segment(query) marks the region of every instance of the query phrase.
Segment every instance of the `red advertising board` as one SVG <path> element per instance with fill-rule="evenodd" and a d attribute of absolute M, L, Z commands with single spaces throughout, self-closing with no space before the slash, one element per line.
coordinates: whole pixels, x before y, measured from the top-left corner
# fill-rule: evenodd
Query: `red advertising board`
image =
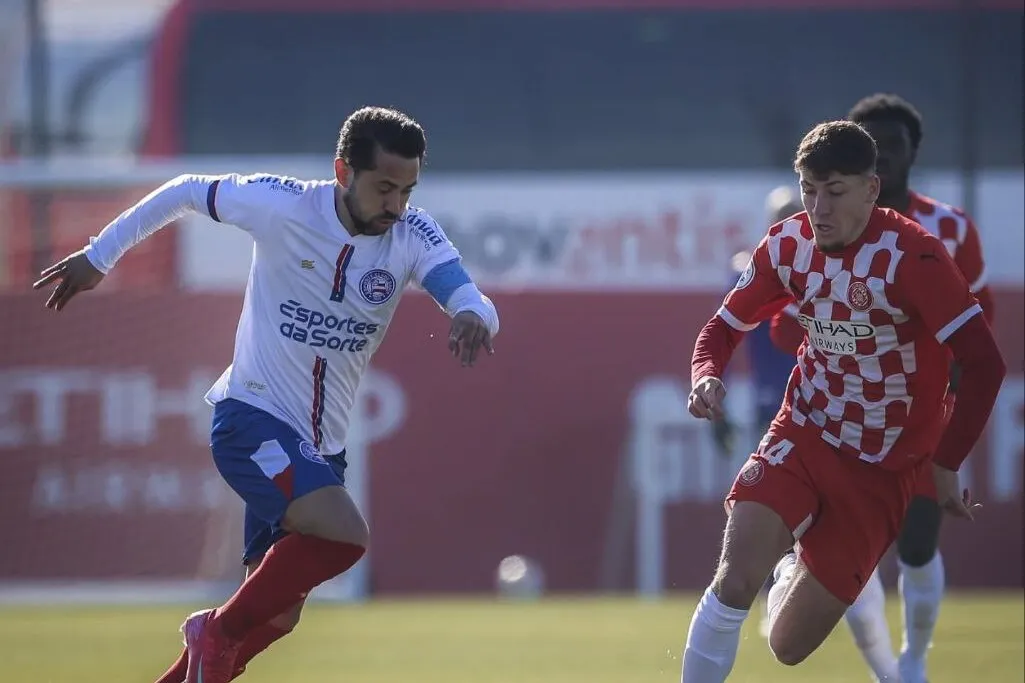
<path fill-rule="evenodd" d="M 148 193 L 152 188 L 129 186 L 71 188 L 56 186 L 27 189 L 0 189 L 0 291 L 22 291 L 38 277 L 35 260 L 48 264 L 78 250 L 105 225 Z M 165 288 L 176 282 L 178 267 L 176 229 L 162 231 L 133 249 L 133 258 L 110 276 L 110 288 Z M 36 244 L 40 245 L 45 253 L 35 254 Z"/>
<path fill-rule="evenodd" d="M 504 320 L 494 357 L 463 370 L 445 353 L 446 321 L 431 301 L 420 295 L 408 296 L 375 362 L 352 450 L 367 455 L 369 512 L 372 529 L 371 587 L 377 594 L 489 590 L 500 558 L 520 552 L 541 564 L 552 590 L 630 589 L 636 584 L 638 514 L 635 457 L 640 437 L 650 433 L 651 413 L 666 407 L 674 392 L 686 392 L 689 355 L 698 329 L 719 302 L 710 294 L 620 293 L 502 293 L 494 297 Z M 201 393 L 229 361 L 240 299 L 237 295 L 136 295 L 122 292 L 81 297 L 59 316 L 42 310 L 42 294 L 0 297 L 5 333 L 0 340 L 0 526 L 7 551 L 0 555 L 0 581 L 34 579 L 215 578 L 233 570 L 239 550 L 237 500 L 219 482 L 205 446 L 209 417 Z M 949 584 L 956 586 L 1022 586 L 1023 300 L 1021 289 L 997 292 L 999 340 L 1011 372 L 986 438 L 969 461 L 973 489 L 986 506 L 975 524 L 951 520 L 943 530 Z M 664 582 L 669 588 L 698 589 L 709 580 L 724 519 L 720 500 L 736 466 L 707 453 L 707 426 L 680 415 L 675 435 L 682 458 L 672 462 L 677 483 L 658 511 L 664 531 Z"/>

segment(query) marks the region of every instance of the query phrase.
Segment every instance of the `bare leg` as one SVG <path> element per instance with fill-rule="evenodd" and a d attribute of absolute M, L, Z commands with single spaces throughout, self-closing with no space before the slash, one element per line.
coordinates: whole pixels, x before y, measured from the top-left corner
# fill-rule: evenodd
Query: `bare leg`
<path fill-rule="evenodd" d="M 801 560 L 795 555 L 786 555 L 779 563 L 776 569 L 776 581 L 769 595 L 769 613 L 770 625 L 769 646 L 778 661 L 786 665 L 796 665 L 803 661 L 822 644 L 843 617 L 849 605 L 829 592 L 810 572 Z"/>
<path fill-rule="evenodd" d="M 734 507 L 726 525 L 722 552 L 716 574 L 693 616 L 684 652 L 681 683 L 724 683 L 732 668 L 739 644 L 740 628 L 767 575 L 782 553 L 793 544 L 793 536 L 778 514 L 764 504 L 739 501 Z"/>

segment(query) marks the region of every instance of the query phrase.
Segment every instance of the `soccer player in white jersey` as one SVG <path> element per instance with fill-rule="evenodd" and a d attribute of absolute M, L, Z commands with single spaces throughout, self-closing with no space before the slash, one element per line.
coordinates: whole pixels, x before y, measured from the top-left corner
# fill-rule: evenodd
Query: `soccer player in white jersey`
<path fill-rule="evenodd" d="M 897 534 L 921 477 L 932 475 L 940 508 L 971 520 L 974 506 L 959 484 L 958 469 L 986 425 L 1006 369 L 981 308 L 942 242 L 916 223 L 893 210 L 876 207 L 881 182 L 876 172 L 877 146 L 869 133 L 852 121 L 820 123 L 802 139 L 795 160 L 805 211 L 771 227 L 720 309 L 700 332 L 694 349 L 689 410 L 695 417 L 711 419 L 722 415 L 725 367 L 744 334 L 794 301 L 805 335 L 781 407 L 756 451 L 741 469 L 726 500 L 727 520 L 719 565 L 693 616 L 683 656 L 682 683 L 724 683 L 734 664 L 743 620 L 770 570 L 776 578 L 768 596 L 769 644 L 778 662 L 795 666 L 816 650 L 846 613 Z M 947 416 L 947 372 L 952 356 L 962 370 L 959 398 Z"/>
<path fill-rule="evenodd" d="M 244 562 L 248 568 L 246 581 L 223 606 L 191 615 L 182 626 L 186 650 L 157 683 L 226 683 L 239 675 L 251 658 L 293 629 L 309 590 L 351 568 L 364 554 L 369 538 L 367 523 L 344 488 L 344 446 L 350 413 L 361 377 L 382 340 L 407 283 L 420 284 L 452 318 L 448 349 L 466 366 L 472 366 L 482 349 L 491 355 L 499 324 L 495 305 L 483 295 L 462 266 L 459 253 L 436 222 L 425 211 L 408 205 L 427 148 L 423 129 L 409 116 L 391 109 L 368 107 L 352 113 L 340 130 L 332 181 L 306 181 L 271 175 L 180 176 L 162 186 L 111 222 L 84 248 L 45 270 L 35 288 L 57 283 L 45 306 L 60 311 L 79 292 L 94 288 L 128 249 L 184 213 L 196 212 L 247 231 L 256 242 L 231 364 L 205 397 L 214 407 L 211 443 L 215 467 L 246 503 Z"/>

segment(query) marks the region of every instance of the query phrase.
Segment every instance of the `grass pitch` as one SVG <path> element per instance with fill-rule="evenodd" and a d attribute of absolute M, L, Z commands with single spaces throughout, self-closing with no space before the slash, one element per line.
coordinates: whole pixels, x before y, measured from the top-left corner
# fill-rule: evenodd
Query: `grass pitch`
<path fill-rule="evenodd" d="M 375 601 L 364 605 L 334 606 L 312 605 L 296 632 L 254 661 L 240 681 L 262 683 L 678 683 L 680 653 L 696 597 L 689 594 L 652 603 L 633 599 L 550 599 L 535 603 L 503 603 L 486 600 Z M 147 683 L 161 674 L 180 649 L 179 623 L 191 609 L 185 607 L 43 608 L 0 608 L 0 681 L 12 683 Z M 931 683 L 1018 683 L 1025 680 L 1025 602 L 1021 591 L 950 596 L 944 604 L 931 658 Z M 730 680 L 739 683 L 865 683 L 870 679 L 842 623 L 822 648 L 800 667 L 787 668 L 775 663 L 757 629 L 757 617 L 745 624 L 739 659 Z M 892 595 L 889 606 L 895 645 L 899 642 L 899 603 Z"/>

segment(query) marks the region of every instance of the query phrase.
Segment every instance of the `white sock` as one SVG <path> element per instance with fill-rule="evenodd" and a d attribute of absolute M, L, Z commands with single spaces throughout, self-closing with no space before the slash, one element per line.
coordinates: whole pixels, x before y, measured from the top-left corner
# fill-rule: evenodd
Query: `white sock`
<path fill-rule="evenodd" d="M 944 590 L 945 579 L 943 561 L 938 551 L 931 561 L 920 567 L 911 567 L 898 561 L 900 569 L 899 588 L 903 600 L 904 638 L 900 660 L 901 674 L 909 679 L 904 683 L 916 683 L 916 679 L 924 679 L 926 654 L 931 642 Z"/>
<path fill-rule="evenodd" d="M 870 576 L 860 595 L 847 611 L 845 617 L 856 644 L 879 683 L 898 683 L 900 679 L 898 674 L 897 659 L 893 651 L 890 634 L 885 612 L 885 592 L 876 568 Z"/>
<path fill-rule="evenodd" d="M 788 590 L 796 565 L 796 554 L 788 553 L 782 557 L 773 571 L 774 581 L 769 591 L 767 598 L 768 626 L 770 631 L 781 606 L 783 598 Z"/>
<path fill-rule="evenodd" d="M 705 592 L 693 616 L 683 656 L 681 683 L 724 683 L 734 664 L 740 640 L 740 629 L 749 611 L 728 607 L 722 604 L 709 587 Z"/>

